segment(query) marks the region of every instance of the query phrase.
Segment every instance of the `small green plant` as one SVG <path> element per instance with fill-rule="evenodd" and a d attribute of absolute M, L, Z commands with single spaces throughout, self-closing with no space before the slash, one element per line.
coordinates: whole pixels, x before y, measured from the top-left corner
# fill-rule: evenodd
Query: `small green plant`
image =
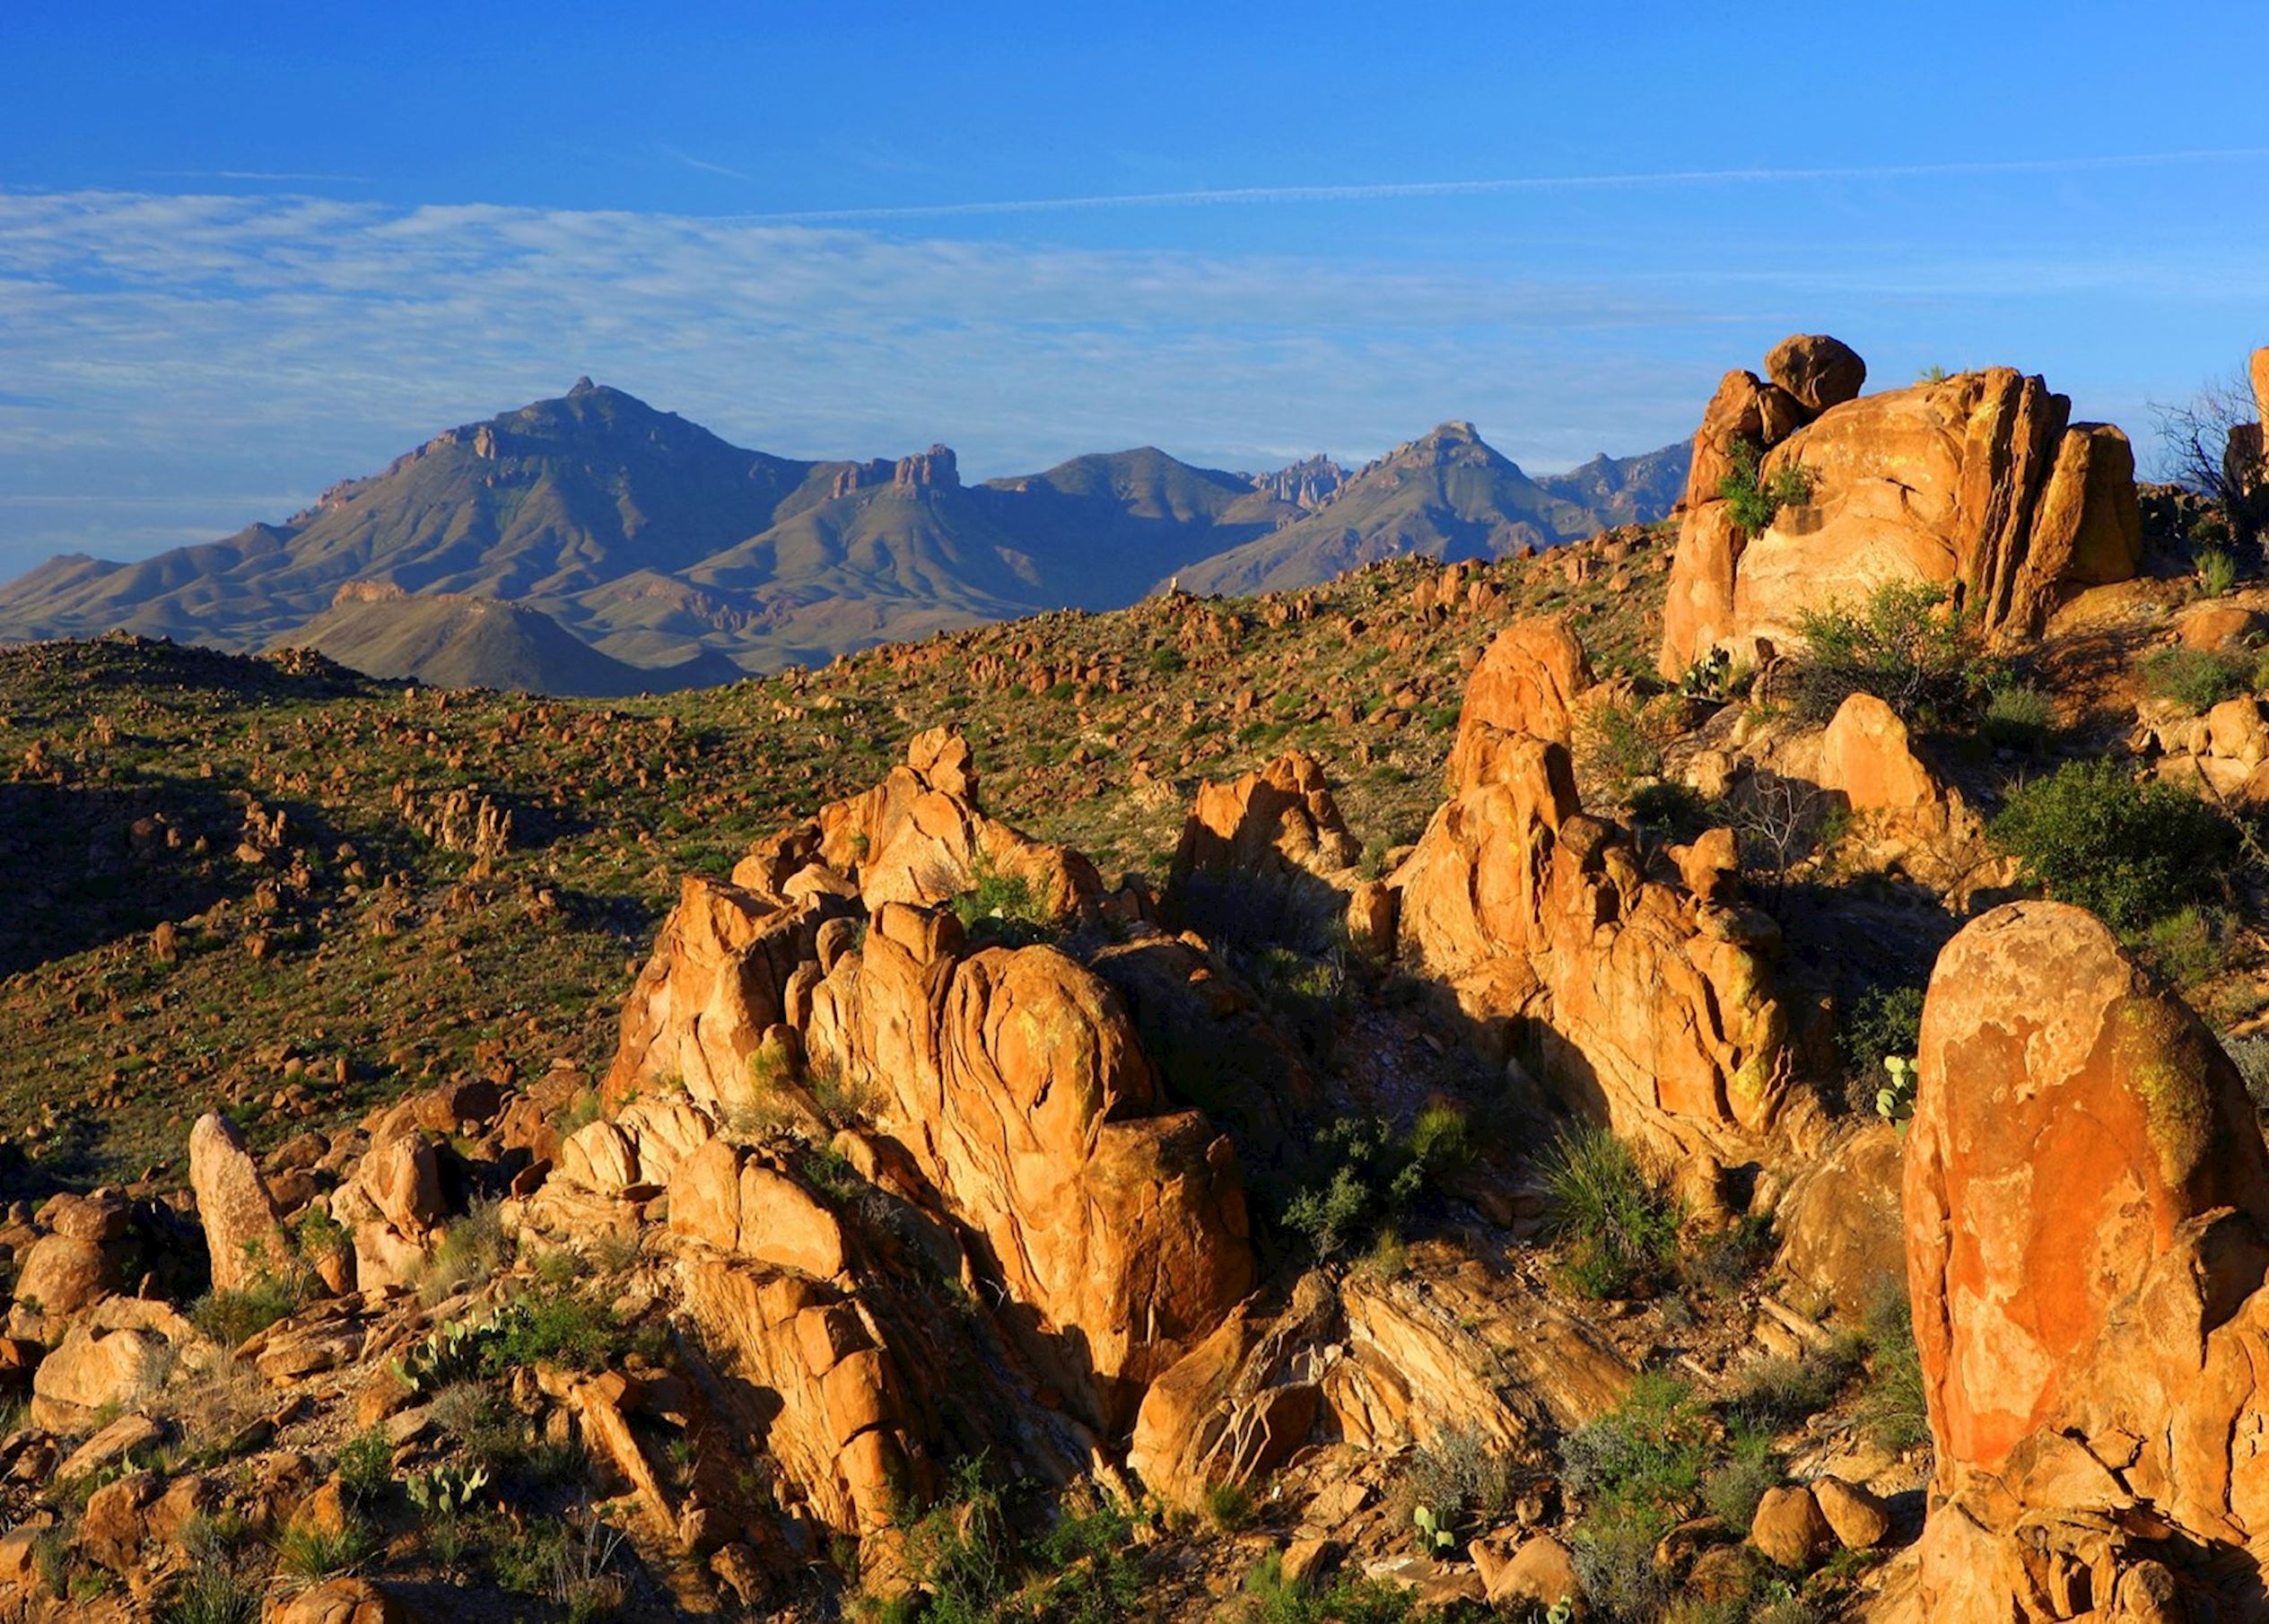
<path fill-rule="evenodd" d="M 1706 1472 L 1701 1488 L 1702 1503 L 1736 1538 L 1747 1535 L 1764 1494 L 1781 1481 L 1783 1474 L 1774 1454 L 1770 1437 L 1760 1431 L 1737 1430 L 1729 1440 L 1728 1456 Z"/>
<path fill-rule="evenodd" d="M 2154 650 L 2139 663 L 2138 671 L 2143 691 L 2150 696 L 2170 702 L 2191 714 L 2204 713 L 2227 699 L 2238 697 L 2251 690 L 2255 673 L 2251 657 L 2176 645 Z"/>
<path fill-rule="evenodd" d="M 466 1515 L 490 1480 L 486 1467 L 467 1468 L 445 1463 L 412 1474 L 404 1484 L 410 1501 L 428 1519 L 457 1518 Z"/>
<path fill-rule="evenodd" d="M 1574 720 L 1573 761 L 1589 786 L 1611 805 L 1627 806 L 1641 785 L 1662 775 L 1663 745 L 1670 730 L 1670 720 L 1658 706 L 1632 694 L 1610 691 L 1582 707 Z"/>
<path fill-rule="evenodd" d="M 1993 691 L 1979 725 L 1981 736 L 1996 747 L 2037 754 L 2055 733 L 2055 712 L 2051 696 L 2038 687 L 2022 684 L 2002 686 Z"/>
<path fill-rule="evenodd" d="M 2118 759 L 2105 757 L 2069 763 L 2049 776 L 2015 790 L 1988 828 L 1998 849 L 2019 859 L 2026 878 L 2056 898 L 2092 910 L 2117 930 L 2135 931 L 2204 897 L 2236 849 L 2236 834 L 2226 819 L 2179 788 L 2160 781 L 2139 782 Z"/>
<path fill-rule="evenodd" d="M 1863 1319 L 1868 1347 L 1867 1382 L 1859 1404 L 1859 1420 L 1871 1437 L 1886 1449 L 1906 1450 L 1930 1438 L 1926 1398 L 1907 1297 L 1902 1284 L 1887 1279 L 1870 1300 Z"/>
<path fill-rule="evenodd" d="M 1060 921 L 1029 877 L 1000 870 L 982 851 L 973 853 L 969 870 L 970 886 L 953 898 L 951 907 L 964 927 L 1015 940 L 1037 939 L 1052 934 Z"/>
<path fill-rule="evenodd" d="M 336 1529 L 319 1527 L 306 1522 L 292 1522 L 280 1537 L 276 1545 L 278 1570 L 292 1579 L 306 1585 L 353 1572 L 370 1559 L 378 1545 L 373 1531 L 358 1517 L 348 1517 Z"/>
<path fill-rule="evenodd" d="M 1449 1427 L 1413 1450 L 1403 1479 L 1412 1501 L 1432 1509 L 1443 1528 L 1456 1528 L 1473 1517 L 1497 1517 L 1512 1507 L 1517 1487 L 1513 1460 L 1478 1428 Z"/>
<path fill-rule="evenodd" d="M 1921 368 L 1917 375 L 1917 381 L 1923 383 L 1937 383 L 1946 381 L 1949 376 L 1947 370 L 1942 365 L 1931 364 Z"/>
<path fill-rule="evenodd" d="M 1627 1296 L 1669 1270 L 1674 1262 L 1680 1219 L 1675 1206 L 1646 1179 L 1628 1148 L 1608 1130 L 1586 1125 L 1566 1131 L 1542 1161 L 1549 1232 L 1566 1249 L 1561 1270 L 1569 1286 L 1585 1297 L 1604 1297 Z"/>
<path fill-rule="evenodd" d="M 1722 647 L 1714 647 L 1705 654 L 1689 662 L 1679 677 L 1678 689 L 1681 696 L 1693 700 L 1721 701 L 1728 697 L 1732 662 L 1730 651 Z"/>
<path fill-rule="evenodd" d="M 342 1445 L 336 1458 L 336 1470 L 345 1495 L 353 1505 L 368 1506 L 382 1498 L 392 1486 L 392 1447 L 382 1428 L 373 1428 Z"/>
<path fill-rule="evenodd" d="M 1422 1504 L 1414 1507 L 1413 1519 L 1421 1551 L 1430 1556 L 1441 1555 L 1455 1550 L 1457 1542 L 1455 1534 L 1432 1507 Z"/>
<path fill-rule="evenodd" d="M 1213 1527 L 1225 1533 L 1240 1532 L 1252 1525 L 1257 1514 L 1254 1500 L 1249 1488 L 1231 1479 L 1208 1485 L 1203 1497 L 1207 1518 Z"/>
<path fill-rule="evenodd" d="M 2198 594 L 2204 598 L 2217 598 L 2228 595 L 2234 588 L 2237 578 L 2237 561 L 2231 554 L 2216 546 L 2201 548 L 2195 555 Z"/>
<path fill-rule="evenodd" d="M 1971 712 L 1997 674 L 1980 654 L 1970 617 L 1950 607 L 1947 589 L 1933 583 L 1894 580 L 1879 584 L 1861 603 L 1803 611 L 1797 619 L 1802 643 L 1787 693 L 1793 709 L 1801 720 L 1825 723 L 1853 693 L 1864 692 L 1882 700 L 1905 721 L 1925 726 L 1943 726 Z"/>
<path fill-rule="evenodd" d="M 1918 1051 L 1924 992 L 1923 986 L 1876 984 L 1862 991 L 1838 1025 L 1837 1043 L 1848 1078 L 1860 1086 L 1872 1085 L 1879 1078 L 1888 1056 L 1911 1056 Z"/>
<path fill-rule="evenodd" d="M 1875 1093 L 1874 1105 L 1876 1113 L 1882 1119 L 1903 1125 L 1914 1115 L 1918 1079 L 1917 1067 L 1913 1060 L 1897 1055 L 1887 1055 L 1882 1061 L 1886 1079 Z"/>
<path fill-rule="evenodd" d="M 1470 1155 L 1463 1114 L 1452 1105 L 1437 1103 L 1423 1108 L 1406 1134 L 1397 1135 L 1383 1116 L 1343 1118 L 1328 1125 L 1315 1137 L 1317 1157 L 1333 1163 L 1330 1173 L 1299 1188 L 1284 1207 L 1283 1223 L 1306 1239 L 1319 1258 L 1330 1258 L 1363 1243 L 1379 1228 L 1405 1216 L 1443 1174 Z"/>
<path fill-rule="evenodd" d="M 213 1292 L 192 1305 L 188 1316 L 200 1331 L 224 1348 L 234 1348 L 305 1306 L 312 1293 L 312 1281 L 306 1270 L 296 1267 L 278 1272 L 263 1274 L 240 1289 Z"/>
<path fill-rule="evenodd" d="M 1730 518 L 1752 540 L 1770 526 L 1779 506 L 1759 478 L 1760 448 L 1746 438 L 1736 441 L 1732 450 L 1732 468 L 1721 480 L 1718 494 L 1726 503 Z"/>
<path fill-rule="evenodd" d="M 502 1228 L 501 1204 L 491 1201 L 476 1201 L 466 1216 L 449 1226 L 441 1243 L 427 1258 L 418 1275 L 419 1299 L 428 1307 L 437 1306 L 465 1288 L 493 1279 L 509 1265 L 512 1243 Z"/>

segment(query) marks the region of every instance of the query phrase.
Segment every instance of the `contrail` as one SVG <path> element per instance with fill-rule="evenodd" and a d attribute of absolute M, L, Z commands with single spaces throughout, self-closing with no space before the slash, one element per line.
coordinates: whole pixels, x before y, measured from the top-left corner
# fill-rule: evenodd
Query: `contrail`
<path fill-rule="evenodd" d="M 1272 204 L 1438 197 L 1564 190 L 2045 173 L 2186 163 L 2269 159 L 2269 146 L 2055 158 L 1842 167 L 1774 168 L 1529 177 L 1444 181 L 1250 188 L 783 212 L 722 216 L 728 220 L 776 223 L 815 223 L 1136 207 Z"/>

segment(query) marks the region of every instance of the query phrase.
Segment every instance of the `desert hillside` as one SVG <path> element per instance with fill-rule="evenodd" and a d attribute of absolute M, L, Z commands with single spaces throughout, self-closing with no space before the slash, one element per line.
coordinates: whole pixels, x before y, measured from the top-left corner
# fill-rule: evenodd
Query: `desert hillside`
<path fill-rule="evenodd" d="M 1018 500 L 1067 502 L 1109 485 L 1134 527 L 1256 502 L 1304 514 L 1133 605 L 951 627 L 704 690 L 588 700 L 371 677 L 306 648 L 237 654 L 127 633 L 0 650 L 0 1173 L 8 1311 L 0 1345 L 0 1612 L 12 1619 L 303 1623 L 711 1618 L 1385 1624 L 1429 1618 L 1652 1624 L 2161 1624 L 2263 1617 L 2269 1525 L 2256 1451 L 2269 1419 L 2269 655 L 2261 427 L 2233 432 L 2221 493 L 2138 484 L 2129 440 L 2015 367 L 1875 389 L 1847 345 L 1799 334 L 1724 380 L 1700 415 L 1671 518 L 1586 533 L 1549 492 L 1514 528 L 1478 516 L 1524 476 L 1454 424 L 1353 476 L 1318 461 L 1237 494 L 1163 462 L 1057 469 Z M 1329 579 L 1267 589 L 1338 510 L 1383 516 Z"/>

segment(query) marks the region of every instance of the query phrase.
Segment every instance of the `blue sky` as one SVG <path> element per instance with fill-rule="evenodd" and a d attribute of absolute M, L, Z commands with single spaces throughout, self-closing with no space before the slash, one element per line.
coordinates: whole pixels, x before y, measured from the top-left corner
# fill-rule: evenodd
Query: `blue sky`
<path fill-rule="evenodd" d="M 1586 6 L 1042 6 L 109 4 L 0 9 L 0 577 L 63 549 L 131 557 L 290 512 L 334 479 L 373 470 L 434 431 L 559 391 L 585 371 L 753 446 L 802 456 L 890 455 L 944 439 L 981 477 L 1145 441 L 1215 465 L 1259 468 L 1321 449 L 1357 460 L 1455 416 L 1537 471 L 1681 438 L 1717 377 L 1793 329 L 1843 336 L 1888 386 L 1927 365 L 2019 364 L 2147 440 L 2149 401 L 2182 396 L 2269 339 L 2269 127 L 2240 85 L 2269 52 L 2269 8 L 2220 5 Z"/>

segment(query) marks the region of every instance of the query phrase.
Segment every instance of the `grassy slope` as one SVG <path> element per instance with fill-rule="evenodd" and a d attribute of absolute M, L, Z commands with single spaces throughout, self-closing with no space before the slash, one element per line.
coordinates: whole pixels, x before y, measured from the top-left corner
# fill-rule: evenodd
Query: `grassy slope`
<path fill-rule="evenodd" d="M 851 657 L 822 670 L 649 700 L 599 703 L 407 691 L 331 672 L 289 676 L 269 663 L 122 641 L 36 646 L 0 655 L 0 843 L 13 895 L 0 935 L 0 1017 L 16 1038 L 0 1050 L 0 1176 L 22 1191 L 134 1174 L 181 1156 L 188 1120 L 218 1099 L 232 1100 L 260 1136 L 353 1114 L 418 1081 L 475 1068 L 603 1067 L 626 982 L 688 871 L 722 875 L 752 839 L 879 777 L 921 727 L 957 720 L 976 744 L 987 803 L 1015 824 L 1089 851 L 1104 871 L 1162 877 L 1198 779 L 1235 775 L 1295 745 L 1322 757 L 1372 862 L 1418 834 L 1433 807 L 1462 686 L 1462 668 L 1519 612 L 1568 607 L 1584 620 L 1599 664 L 1640 659 L 1654 634 L 1667 546 L 1639 552 L 1620 591 L 1611 565 L 1573 585 L 1566 554 L 1479 572 L 1507 589 L 1494 609 L 1427 619 L 1410 607 L 1427 566 L 1402 563 L 1282 599 L 1146 605 L 1104 616 L 1063 612 Z M 473 786 L 513 813 L 515 848 L 493 877 L 475 877 L 470 856 L 436 848 L 395 807 L 399 784 L 420 792 Z M 257 865 L 238 858 L 247 796 L 287 819 L 284 846 Z M 178 963 L 160 963 L 149 934 L 161 919 L 178 924 Z M 177 851 L 146 824 L 137 859 L 130 826 L 159 813 L 179 830 Z"/>

